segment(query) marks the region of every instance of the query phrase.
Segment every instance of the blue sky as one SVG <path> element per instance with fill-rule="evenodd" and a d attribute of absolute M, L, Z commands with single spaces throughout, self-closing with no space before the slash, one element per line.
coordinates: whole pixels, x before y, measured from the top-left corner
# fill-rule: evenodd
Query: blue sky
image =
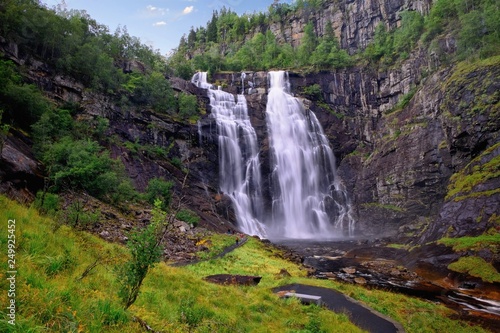
<path fill-rule="evenodd" d="M 246 12 L 250 13 L 267 10 L 274 0 L 140 0 L 64 0 L 68 9 L 86 10 L 88 14 L 98 22 L 109 27 L 112 34 L 118 26 L 126 26 L 129 34 L 140 38 L 143 43 L 150 45 L 155 49 L 159 49 L 162 54 L 167 54 L 173 48 L 177 47 L 182 34 L 188 34 L 191 27 L 206 26 L 207 22 L 211 19 L 213 10 L 222 8 L 224 6 L 231 9 L 240 15 Z M 60 4 L 63 0 L 41 0 L 50 8 Z"/>

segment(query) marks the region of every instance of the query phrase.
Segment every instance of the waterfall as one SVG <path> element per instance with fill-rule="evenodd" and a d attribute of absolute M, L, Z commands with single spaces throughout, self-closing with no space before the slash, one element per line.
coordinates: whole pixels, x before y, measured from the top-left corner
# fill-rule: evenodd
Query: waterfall
<path fill-rule="evenodd" d="M 257 136 L 250 122 L 246 100 L 243 94 L 236 96 L 215 88 L 206 82 L 206 73 L 198 73 L 193 76 L 192 82 L 199 87 L 207 89 L 211 107 L 211 115 L 215 120 L 218 135 L 220 191 L 231 198 L 237 218 L 238 228 L 245 233 L 262 237 L 283 238 L 322 239 L 352 235 L 354 224 L 346 191 L 336 174 L 335 165 L 335 158 L 320 124 L 312 111 L 306 110 L 298 99 L 291 96 L 287 73 L 280 71 L 269 73 L 270 86 L 266 111 L 266 117 L 270 143 L 271 167 L 270 178 L 272 201 L 269 205 L 264 205 L 263 200 Z M 271 212 L 264 214 L 264 206 L 273 208 Z"/>
<path fill-rule="evenodd" d="M 212 89 L 212 85 L 206 83 L 206 73 L 197 73 L 193 78 L 192 82 L 198 86 L 207 89 L 211 107 L 211 114 L 215 119 L 218 133 L 220 189 L 223 193 L 231 198 L 237 218 L 238 227 L 241 231 L 251 235 L 266 237 L 265 227 L 261 222 L 263 218 L 262 189 L 259 159 L 259 151 L 256 133 L 250 122 L 246 100 L 243 95 L 238 95 L 235 102 L 235 96 L 221 90 Z"/>
<path fill-rule="evenodd" d="M 351 216 L 346 193 L 335 172 L 335 158 L 320 124 L 312 111 L 306 111 L 299 100 L 290 95 L 287 73 L 283 71 L 269 72 L 270 86 L 266 111 L 266 116 L 270 140 L 272 170 L 271 174 L 272 186 L 272 224 L 267 226 L 269 235 L 273 237 L 294 238 L 325 238 L 337 236 L 341 236 L 341 232 L 346 229 L 350 235 L 353 230 L 353 220 Z"/>
<path fill-rule="evenodd" d="M 242 86 L 241 91 L 243 95 L 245 91 L 244 81 L 246 77 L 246 75 L 243 71 L 241 74 L 241 84 Z"/>
<path fill-rule="evenodd" d="M 207 82 L 207 72 L 196 72 L 192 78 L 191 82 L 197 86 L 197 87 L 205 89 L 209 89 L 212 88 L 212 85 L 208 83 Z"/>

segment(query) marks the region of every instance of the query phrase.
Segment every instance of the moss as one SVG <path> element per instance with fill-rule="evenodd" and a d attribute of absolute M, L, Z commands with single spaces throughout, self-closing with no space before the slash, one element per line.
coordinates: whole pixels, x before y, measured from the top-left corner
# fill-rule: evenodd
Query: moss
<path fill-rule="evenodd" d="M 484 281 L 492 283 L 496 282 L 500 282 L 500 273 L 489 263 L 488 263 L 483 259 L 479 257 L 472 256 L 470 257 L 462 257 L 457 261 L 453 263 L 448 266 L 449 269 L 460 273 L 466 273 L 472 276 L 480 278 Z"/>
<path fill-rule="evenodd" d="M 494 249 L 498 252 L 500 248 L 500 234 L 496 233 L 497 234 L 490 235 L 486 233 L 486 234 L 480 236 L 472 237 L 447 238 L 443 238 L 436 243 L 441 244 L 452 247 L 454 251 L 458 252 L 465 251 L 478 251 L 482 249 L 490 248 Z"/>
<path fill-rule="evenodd" d="M 468 198 L 493 195 L 500 192 L 500 189 L 486 190 L 488 191 L 473 192 L 476 186 L 492 179 L 500 177 L 500 155 L 492 157 L 492 153 L 498 148 L 500 148 L 500 143 L 497 144 L 487 149 L 479 156 L 474 159 L 463 169 L 450 177 L 450 182 L 448 186 L 448 192 L 445 198 L 448 200 L 453 198 L 455 201 L 459 201 Z"/>
<path fill-rule="evenodd" d="M 453 73 L 443 86 L 443 89 L 446 93 L 444 101 L 444 111 L 449 110 L 463 119 L 467 119 L 476 116 L 480 114 L 488 116 L 492 120 L 488 122 L 488 126 L 492 126 L 498 118 L 492 116 L 498 115 L 500 107 L 500 91 L 495 91 L 492 93 L 488 93 L 488 88 L 495 86 L 495 83 L 500 72 L 500 56 L 496 56 L 481 61 L 473 62 L 462 62 L 457 65 Z M 476 96 L 472 101 L 465 98 L 467 95 Z"/>
<path fill-rule="evenodd" d="M 385 114 L 389 114 L 397 112 L 403 110 L 409 103 L 414 96 L 417 91 L 417 87 L 414 87 L 410 89 L 410 91 L 406 94 L 405 94 L 401 97 L 396 105 L 385 112 Z"/>
<path fill-rule="evenodd" d="M 371 203 L 365 203 L 361 205 L 365 208 L 375 208 L 387 210 L 395 212 L 403 212 L 406 210 L 403 208 L 399 207 L 395 205 L 389 204 L 383 204 L 375 202 Z"/>

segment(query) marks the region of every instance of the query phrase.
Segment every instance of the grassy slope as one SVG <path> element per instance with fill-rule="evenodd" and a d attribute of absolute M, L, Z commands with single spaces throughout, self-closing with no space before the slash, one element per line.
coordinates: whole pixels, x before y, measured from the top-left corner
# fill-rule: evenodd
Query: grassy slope
<path fill-rule="evenodd" d="M 345 314 L 336 314 L 320 308 L 303 306 L 294 300 L 281 300 L 271 293 L 270 288 L 294 282 L 306 283 L 333 288 L 344 292 L 401 322 L 408 332 L 483 332 L 485 330 L 446 318 L 452 312 L 442 306 L 401 295 L 328 281 L 306 279 L 306 273 L 293 264 L 281 259 L 278 253 L 253 239 L 240 248 L 221 259 L 182 268 L 174 268 L 159 263 L 146 278 L 140 297 L 127 312 L 123 311 L 116 295 L 119 287 L 114 274 L 114 267 L 127 258 L 126 249 L 121 246 L 107 243 L 94 236 L 62 226 L 51 220 L 40 216 L 32 209 L 28 209 L 0 196 L 0 246 L 2 254 L 0 264 L 0 302 L 2 309 L 8 300 L 7 293 L 8 285 L 4 275 L 7 270 L 7 219 L 16 219 L 16 255 L 17 271 L 16 294 L 17 310 L 15 327 L 8 325 L 3 309 L 0 316 L 0 332 L 142 332 L 141 326 L 132 318 L 137 315 L 156 330 L 168 332 L 361 332 L 358 328 L 352 325 Z M 224 287 L 204 282 L 202 276 L 217 273 L 230 273 L 259 275 L 263 277 L 258 287 Z M 99 264 L 83 279 L 79 280 L 83 272 L 97 260 Z M 293 277 L 281 278 L 277 273 L 284 267 Z"/>

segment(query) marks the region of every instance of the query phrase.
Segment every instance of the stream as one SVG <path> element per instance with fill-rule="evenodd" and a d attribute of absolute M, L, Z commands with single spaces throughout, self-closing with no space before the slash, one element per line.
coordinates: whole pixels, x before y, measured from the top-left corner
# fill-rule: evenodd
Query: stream
<path fill-rule="evenodd" d="M 456 311 L 454 318 L 466 320 L 496 332 L 500 332 L 500 285 L 485 284 L 478 280 L 465 279 L 458 274 L 429 265 L 412 265 L 412 269 L 406 268 L 408 251 L 389 247 L 381 240 L 351 239 L 335 239 L 322 241 L 285 239 L 272 241 L 278 245 L 283 246 L 300 255 L 303 259 L 304 265 L 314 268 L 314 276 L 320 279 L 328 279 L 363 285 L 367 287 L 383 289 L 442 303 Z"/>

